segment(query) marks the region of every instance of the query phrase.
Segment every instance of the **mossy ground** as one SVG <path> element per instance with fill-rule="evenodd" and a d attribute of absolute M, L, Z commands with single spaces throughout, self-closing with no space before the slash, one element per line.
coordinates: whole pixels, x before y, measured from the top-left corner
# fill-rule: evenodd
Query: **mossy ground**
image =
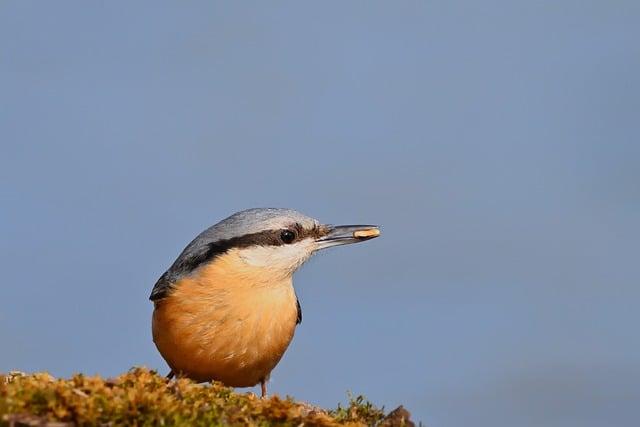
<path fill-rule="evenodd" d="M 35 425 L 57 427 L 76 425 L 83 426 L 103 425 L 168 426 L 188 425 L 203 426 L 251 425 L 260 426 L 302 426 L 370 425 L 387 426 L 412 425 L 407 412 L 399 408 L 388 415 L 361 397 L 351 398 L 348 405 L 331 410 L 323 410 L 289 398 L 283 399 L 276 396 L 262 399 L 250 393 L 239 393 L 218 383 L 201 385 L 185 379 L 169 381 L 155 372 L 142 368 L 134 368 L 127 373 L 112 379 L 105 379 L 78 374 L 69 379 L 57 379 L 45 373 L 0 375 L 0 426 Z"/>

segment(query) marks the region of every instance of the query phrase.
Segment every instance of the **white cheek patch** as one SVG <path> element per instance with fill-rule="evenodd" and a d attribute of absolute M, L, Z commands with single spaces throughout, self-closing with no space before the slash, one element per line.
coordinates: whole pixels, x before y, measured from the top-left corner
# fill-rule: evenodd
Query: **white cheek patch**
<path fill-rule="evenodd" d="M 279 246 L 256 246 L 240 249 L 237 254 L 247 263 L 253 266 L 287 271 L 292 273 L 303 263 L 310 257 L 313 252 L 315 242 L 310 237 L 301 241 L 291 244 L 287 244 Z"/>

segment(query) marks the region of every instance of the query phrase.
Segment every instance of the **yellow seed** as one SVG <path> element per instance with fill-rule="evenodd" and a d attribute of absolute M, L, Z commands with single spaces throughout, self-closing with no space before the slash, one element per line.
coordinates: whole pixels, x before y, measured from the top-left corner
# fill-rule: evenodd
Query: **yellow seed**
<path fill-rule="evenodd" d="M 370 228 L 372 229 L 358 230 L 353 233 L 353 237 L 356 238 L 361 238 L 376 237 L 380 235 L 380 230 L 376 228 Z"/>

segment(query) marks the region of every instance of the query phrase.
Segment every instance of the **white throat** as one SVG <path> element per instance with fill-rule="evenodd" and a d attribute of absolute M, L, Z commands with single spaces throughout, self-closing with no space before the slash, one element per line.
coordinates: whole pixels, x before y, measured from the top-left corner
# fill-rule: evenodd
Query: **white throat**
<path fill-rule="evenodd" d="M 291 275 L 312 255 L 315 248 L 315 242 L 312 238 L 308 238 L 295 243 L 278 246 L 253 246 L 246 248 L 239 249 L 238 254 L 243 261 L 252 266 L 266 268 L 275 272 L 277 271 L 287 275 Z"/>

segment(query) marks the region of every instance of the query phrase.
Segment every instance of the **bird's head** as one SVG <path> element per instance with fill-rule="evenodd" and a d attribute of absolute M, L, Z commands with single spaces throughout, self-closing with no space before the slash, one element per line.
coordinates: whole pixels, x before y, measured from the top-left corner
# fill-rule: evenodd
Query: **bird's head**
<path fill-rule="evenodd" d="M 249 268 L 262 268 L 277 276 L 284 277 L 290 276 L 308 259 L 318 250 L 340 245 L 355 243 L 375 238 L 380 234 L 379 227 L 371 225 L 327 225 L 291 209 L 271 208 L 255 208 L 236 213 L 205 230 L 190 243 L 158 282 L 151 295 L 151 299 L 161 298 L 173 282 L 182 276 L 190 273 L 204 264 L 231 253 Z"/>
<path fill-rule="evenodd" d="M 380 234 L 378 226 L 368 225 L 327 225 L 293 210 L 268 208 L 269 209 L 252 209 L 237 213 L 219 223 L 215 227 L 232 228 L 235 235 L 230 243 L 236 247 L 239 255 L 248 265 L 267 268 L 280 271 L 284 274 L 291 274 L 318 250 L 335 246 L 359 242 L 376 237 Z"/>

